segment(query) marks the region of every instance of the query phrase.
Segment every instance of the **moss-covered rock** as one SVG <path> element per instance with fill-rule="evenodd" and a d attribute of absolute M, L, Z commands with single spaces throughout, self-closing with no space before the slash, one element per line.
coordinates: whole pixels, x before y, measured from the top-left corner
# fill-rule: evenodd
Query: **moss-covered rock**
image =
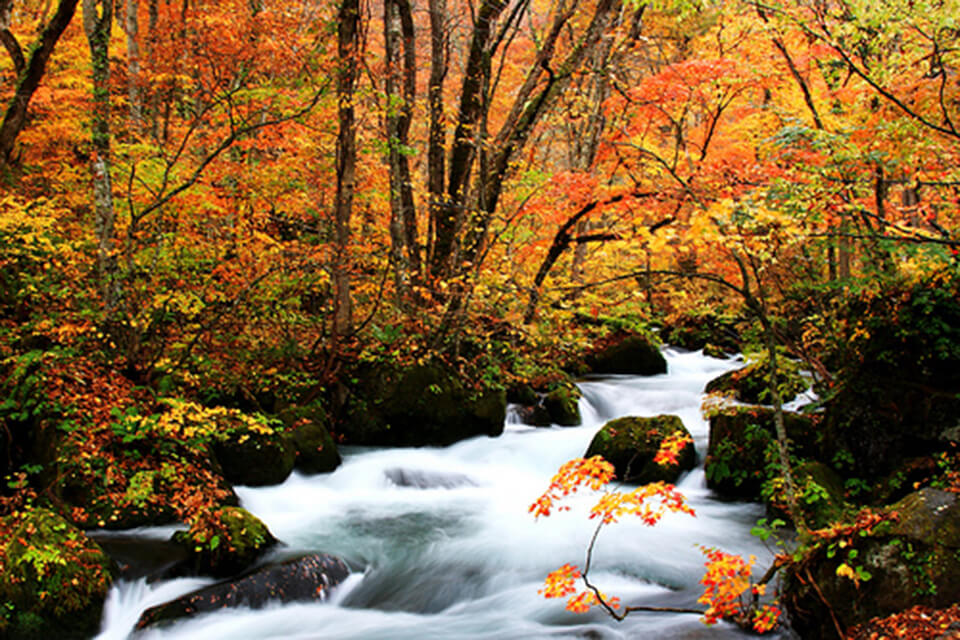
<path fill-rule="evenodd" d="M 0 551 L 0 599 L 4 604 L 0 614 L 0 636 L 14 640 L 45 640 L 51 638 L 86 638 L 94 635 L 99 627 L 103 604 L 114 575 L 113 563 L 97 544 L 60 516 L 48 510 L 37 509 L 21 516 L 4 518 L 0 530 L 12 530 Z"/>
<path fill-rule="evenodd" d="M 363 367 L 352 373 L 356 383 L 344 390 L 346 398 L 336 428 L 350 443 L 386 446 L 445 446 L 466 438 L 482 435 L 495 436 L 502 433 L 506 412 L 506 394 L 503 389 L 492 387 L 477 389 L 468 388 L 450 368 L 438 363 L 427 363 L 406 367 L 386 365 Z"/>
<path fill-rule="evenodd" d="M 582 421 L 579 409 L 579 400 L 581 396 L 578 388 L 572 384 L 567 384 L 556 387 L 543 398 L 543 405 L 552 423 L 562 426 L 578 426 Z"/>
<path fill-rule="evenodd" d="M 292 472 L 296 458 L 296 447 L 278 422 L 267 420 L 259 416 L 239 414 L 223 416 L 219 421 L 218 428 L 212 442 L 213 451 L 226 479 L 232 484 L 238 485 L 260 486 L 278 484 L 284 481 Z"/>
<path fill-rule="evenodd" d="M 768 464 L 775 460 L 774 451 L 776 436 L 773 410 L 767 407 L 749 406 L 731 406 L 724 409 L 710 417 L 710 433 L 705 463 L 706 485 L 722 497 L 760 501 L 762 485 L 773 476 L 768 470 Z M 784 422 L 788 438 L 795 444 L 795 452 L 803 456 L 815 455 L 815 432 L 812 418 L 793 412 L 784 412 Z"/>
<path fill-rule="evenodd" d="M 293 439 L 296 449 L 296 457 L 295 468 L 307 474 L 326 473 L 335 470 L 341 463 L 341 458 L 334 440 L 324 425 L 316 422 L 305 421 L 293 426 Z"/>
<path fill-rule="evenodd" d="M 249 567 L 265 552 L 277 542 L 264 523 L 243 508 L 227 506 L 200 515 L 192 524 L 189 530 L 175 533 L 172 540 L 185 548 L 189 555 L 189 562 L 197 573 L 219 577 L 227 577 L 236 575 Z"/>
<path fill-rule="evenodd" d="M 682 472 L 692 469 L 696 463 L 696 455 L 692 440 L 680 451 L 677 464 L 662 465 L 654 462 L 654 458 L 665 438 L 679 432 L 689 437 L 689 432 L 676 415 L 659 415 L 654 417 L 624 417 L 609 421 L 596 433 L 585 454 L 585 458 L 600 455 L 614 466 L 618 478 L 630 483 L 643 484 L 659 481 L 674 483 Z"/>
<path fill-rule="evenodd" d="M 829 638 L 838 636 L 837 625 L 844 631 L 874 617 L 888 615 L 915 605 L 943 607 L 954 603 L 960 590 L 960 501 L 957 494 L 933 489 L 924 489 L 908 496 L 888 509 L 888 513 L 898 513 L 898 519 L 858 532 L 824 541 L 806 559 L 788 568 L 782 599 L 790 615 L 792 626 L 804 637 Z"/>
<path fill-rule="evenodd" d="M 550 391 L 539 394 L 535 393 L 533 402 L 521 406 L 519 410 L 520 418 L 524 424 L 536 426 L 548 426 L 552 425 L 567 426 L 578 426 L 582 421 L 579 409 L 580 390 L 571 382 L 561 382 L 553 385 Z"/>
<path fill-rule="evenodd" d="M 604 374 L 654 375 L 666 373 L 667 369 L 666 361 L 659 349 L 650 339 L 641 335 L 614 334 L 606 339 L 593 351 L 586 356 L 584 362 L 590 372 Z"/>
<path fill-rule="evenodd" d="M 713 344 L 707 343 L 703 348 L 703 354 L 706 356 L 718 359 L 724 359 L 728 357 L 728 354 L 720 347 Z"/>
<path fill-rule="evenodd" d="M 766 359 L 748 365 L 740 369 L 723 374 L 707 383 L 705 391 L 709 393 L 720 393 L 749 404 L 772 404 L 769 385 L 770 368 Z M 809 386 L 800 373 L 800 367 L 796 362 L 779 357 L 778 386 L 782 401 L 786 403 Z"/>

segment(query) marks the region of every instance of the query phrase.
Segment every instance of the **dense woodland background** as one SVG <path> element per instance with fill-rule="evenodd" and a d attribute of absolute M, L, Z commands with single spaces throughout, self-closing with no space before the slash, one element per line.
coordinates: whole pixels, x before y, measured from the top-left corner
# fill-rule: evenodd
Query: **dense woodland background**
<path fill-rule="evenodd" d="M 816 525 L 848 523 L 861 506 L 883 507 L 924 486 L 957 493 L 960 392 L 960 74 L 960 5 L 954 0 L 803 0 L 798 2 L 718 0 L 406 0 L 318 2 L 160 0 L 0 0 L 0 105 L 0 445 L 5 539 L 41 507 L 85 528 L 180 519 L 215 532 L 217 509 L 233 492 L 205 453 L 237 434 L 288 437 L 309 422 L 328 443 L 439 444 L 502 426 L 503 399 L 531 404 L 570 385 L 599 351 L 633 337 L 719 353 L 744 351 L 768 374 L 785 363 L 812 373 L 823 404 L 798 449 L 836 473 L 844 506 Z M 447 392 L 455 405 L 471 405 L 468 430 L 385 426 L 376 411 L 397 420 L 376 393 Z M 37 603 L 10 590 L 4 625 Z M 82 588 L 95 592 L 110 582 L 105 564 Z M 760 398 L 779 410 L 780 392 Z M 917 602 L 944 606 L 941 595 Z"/>

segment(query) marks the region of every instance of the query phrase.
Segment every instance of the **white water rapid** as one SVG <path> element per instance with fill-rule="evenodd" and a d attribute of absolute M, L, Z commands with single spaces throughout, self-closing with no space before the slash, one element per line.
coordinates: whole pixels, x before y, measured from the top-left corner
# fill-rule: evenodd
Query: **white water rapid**
<path fill-rule="evenodd" d="M 509 423 L 501 438 L 475 438 L 446 448 L 396 449 L 344 448 L 344 464 L 331 474 L 307 477 L 295 474 L 277 487 L 237 489 L 243 506 L 260 517 L 287 547 L 282 551 L 325 552 L 342 557 L 355 571 L 327 602 L 281 605 L 259 610 L 227 609 L 134 635 L 132 629 L 142 610 L 208 583 L 185 579 L 149 584 L 143 580 L 118 582 L 109 596 L 99 640 L 200 640 L 439 639 L 636 638 L 746 638 L 731 625 L 704 626 L 696 615 L 635 613 L 619 624 L 598 610 L 585 614 L 567 613 L 561 600 L 546 600 L 537 593 L 546 574 L 565 563 L 581 565 L 594 525 L 581 508 L 536 520 L 527 512 L 563 461 L 583 455 L 595 432 L 609 419 L 626 415 L 678 414 L 693 434 L 701 459 L 707 446 L 707 426 L 698 411 L 706 381 L 739 365 L 667 348 L 668 374 L 650 377 L 612 377 L 581 383 L 583 426 L 572 428 L 535 428 Z M 757 505 L 714 501 L 706 488 L 701 467 L 682 478 L 679 485 L 696 511 L 696 517 L 672 514 L 652 529 L 628 518 L 601 531 L 590 576 L 603 590 L 630 605 L 696 607 L 704 559 L 697 545 L 715 546 L 734 553 L 758 555 L 758 566 L 767 566 L 770 553 L 748 531 L 763 512 Z"/>

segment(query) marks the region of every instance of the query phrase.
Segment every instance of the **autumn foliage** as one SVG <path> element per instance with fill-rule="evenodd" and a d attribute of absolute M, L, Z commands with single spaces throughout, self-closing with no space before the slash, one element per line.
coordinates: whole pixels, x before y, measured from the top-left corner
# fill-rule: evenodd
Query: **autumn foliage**
<path fill-rule="evenodd" d="M 627 492 L 609 489 L 608 485 L 614 480 L 614 467 L 600 456 L 574 459 L 562 465 L 546 490 L 528 509 L 535 517 L 548 516 L 554 511 L 570 510 L 569 504 L 557 504 L 582 488 L 600 494 L 590 511 L 589 518 L 597 520 L 596 531 L 588 552 L 588 566 L 598 534 L 603 526 L 613 524 L 625 516 L 636 516 L 647 526 L 655 526 L 666 513 L 695 514 L 681 493 L 672 485 L 657 482 L 637 487 Z M 778 625 L 780 610 L 775 605 L 759 604 L 758 598 L 764 595 L 766 584 L 752 584 L 752 570 L 757 558 L 752 556 L 747 559 L 712 548 L 704 548 L 706 572 L 700 581 L 705 590 L 697 602 L 708 607 L 701 613 L 704 624 L 714 624 L 721 620 L 729 620 L 761 634 L 771 631 Z M 547 576 L 544 587 L 538 591 L 546 598 L 566 598 L 566 609 L 575 613 L 583 613 L 599 605 L 619 620 L 631 612 L 643 611 L 645 607 L 624 607 L 618 597 L 606 595 L 590 582 L 584 571 L 575 565 L 565 564 Z M 688 444 L 689 436 L 665 438 L 655 458 L 661 464 L 675 463 L 677 451 Z"/>

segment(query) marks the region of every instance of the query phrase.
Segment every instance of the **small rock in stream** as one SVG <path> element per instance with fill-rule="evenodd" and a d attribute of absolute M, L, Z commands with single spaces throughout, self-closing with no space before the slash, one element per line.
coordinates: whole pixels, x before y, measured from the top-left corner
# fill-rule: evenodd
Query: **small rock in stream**
<path fill-rule="evenodd" d="M 427 471 L 398 468 L 385 470 L 384 475 L 395 485 L 399 487 L 409 487 L 421 489 L 433 489 L 438 488 L 449 489 L 466 486 L 476 486 L 475 482 L 469 477 L 463 474 L 452 472 Z"/>

